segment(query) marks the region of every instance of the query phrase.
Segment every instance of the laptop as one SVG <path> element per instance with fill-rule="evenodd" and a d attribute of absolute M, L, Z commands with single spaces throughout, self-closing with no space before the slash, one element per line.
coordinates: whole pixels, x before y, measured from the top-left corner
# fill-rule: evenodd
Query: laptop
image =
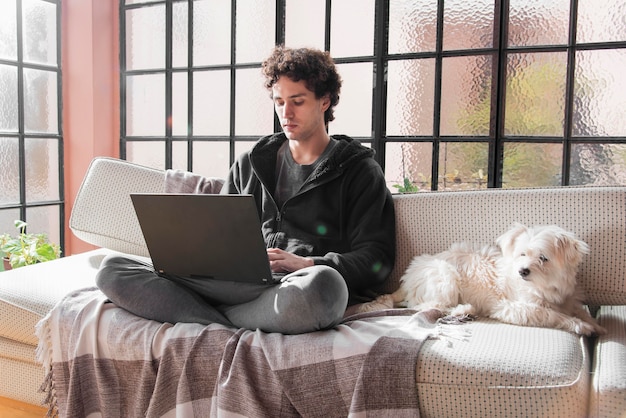
<path fill-rule="evenodd" d="M 273 275 L 270 267 L 255 201 L 252 195 L 167 194 L 130 194 L 142 232 L 155 269 L 160 275 L 175 275 L 184 277 L 201 278 L 260 284 L 273 283 L 280 280 L 281 275 Z"/>

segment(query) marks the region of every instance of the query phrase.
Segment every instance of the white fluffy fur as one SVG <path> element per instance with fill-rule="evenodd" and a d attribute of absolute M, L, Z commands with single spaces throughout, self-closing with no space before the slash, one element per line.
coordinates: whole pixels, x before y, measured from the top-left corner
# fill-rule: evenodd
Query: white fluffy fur
<path fill-rule="evenodd" d="M 434 255 L 423 255 L 415 257 L 402 277 L 399 290 L 393 294 L 380 297 L 375 303 L 391 305 L 401 304 L 421 310 L 435 308 L 452 317 L 474 316 L 490 317 L 507 323 L 530 326 L 557 328 L 584 335 L 600 334 L 606 332 L 595 321 L 583 306 L 581 296 L 576 289 L 576 276 L 580 262 L 589 251 L 588 245 L 573 234 L 557 226 L 541 226 L 529 227 L 518 224 L 497 239 L 496 245 L 489 245 L 479 248 L 466 244 L 454 244 L 447 251 Z"/>

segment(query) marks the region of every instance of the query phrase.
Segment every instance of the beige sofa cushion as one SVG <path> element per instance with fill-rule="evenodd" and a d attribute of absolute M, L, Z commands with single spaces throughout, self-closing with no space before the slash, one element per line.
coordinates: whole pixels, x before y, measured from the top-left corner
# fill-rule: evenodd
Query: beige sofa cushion
<path fill-rule="evenodd" d="M 602 306 L 598 314 L 598 321 L 608 330 L 607 334 L 598 338 L 592 371 L 593 379 L 590 394 L 590 417 L 605 418 L 622 418 L 626 416 L 626 306 Z"/>
<path fill-rule="evenodd" d="M 38 341 L 34 334 L 35 326 L 65 295 L 74 290 L 95 285 L 95 276 L 103 257 L 113 251 L 99 249 L 80 254 L 30 266 L 7 271 L 0 274 L 0 337 L 31 345 L 36 346 Z"/>

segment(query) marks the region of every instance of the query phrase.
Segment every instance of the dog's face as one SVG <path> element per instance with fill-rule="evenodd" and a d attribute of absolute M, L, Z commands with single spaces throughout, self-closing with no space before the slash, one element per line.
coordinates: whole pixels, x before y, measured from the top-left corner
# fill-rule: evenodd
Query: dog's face
<path fill-rule="evenodd" d="M 588 253 L 589 249 L 586 243 L 578 239 L 574 234 L 556 226 L 536 226 L 531 228 L 518 224 L 499 238 L 497 242 L 502 251 L 507 276 L 522 279 L 533 285 L 543 296 L 555 302 L 565 296 L 573 293 L 576 283 L 575 277 L 584 255 Z"/>

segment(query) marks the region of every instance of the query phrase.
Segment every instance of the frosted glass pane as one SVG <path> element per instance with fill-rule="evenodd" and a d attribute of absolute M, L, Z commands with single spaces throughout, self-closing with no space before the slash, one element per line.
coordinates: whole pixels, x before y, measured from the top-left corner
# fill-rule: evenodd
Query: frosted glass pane
<path fill-rule="evenodd" d="M 236 84 L 235 135 L 249 135 L 260 136 L 269 134 L 274 132 L 274 108 L 272 100 L 269 99 L 268 91 L 263 85 L 264 79 L 259 68 L 239 70 L 236 73 Z"/>
<path fill-rule="evenodd" d="M 358 63 L 354 64 L 346 64 L 338 65 L 337 68 L 343 80 L 340 96 L 340 100 L 338 104 L 335 108 L 335 120 L 329 123 L 329 132 L 332 134 L 344 134 L 352 136 L 371 136 L 372 128 L 372 110 L 373 66 L 371 63 Z"/>
<path fill-rule="evenodd" d="M 57 61 L 57 49 L 56 6 L 55 4 L 37 0 L 23 0 L 23 54 L 25 62 L 32 62 L 46 64 L 56 65 Z"/>
<path fill-rule="evenodd" d="M 626 41 L 626 2 L 623 0 L 602 0 L 601 5 L 596 1 L 586 0 L 588 1 L 579 1 L 578 5 L 577 36 L 577 43 L 620 41 Z"/>
<path fill-rule="evenodd" d="M 626 136 L 626 119 L 624 111 L 626 107 L 626 74 L 624 70 L 626 66 L 626 50 L 622 49 L 609 50 L 578 51 L 576 55 L 575 83 L 574 94 L 574 123 L 573 134 L 577 136 Z"/>
<path fill-rule="evenodd" d="M 14 221 L 20 219 L 20 213 L 19 209 L 0 209 L 0 234 L 8 233 L 13 234 L 17 231 L 14 226 Z"/>
<path fill-rule="evenodd" d="M 184 171 L 188 171 L 188 141 L 174 141 L 172 144 L 172 169 L 179 169 Z"/>
<path fill-rule="evenodd" d="M 205 142 L 195 141 L 193 144 L 193 172 L 207 177 L 213 177 L 226 178 L 230 167 L 230 145 L 228 141 L 220 142 Z"/>
<path fill-rule="evenodd" d="M 508 40 L 509 46 L 554 45 L 558 45 L 567 44 L 568 39 L 570 4 L 570 0 L 555 0 L 547 1 L 525 0 L 510 0 L 510 10 Z"/>
<path fill-rule="evenodd" d="M 28 224 L 27 230 L 30 232 L 41 233 L 45 233 L 50 241 L 55 243 L 60 244 L 60 221 L 59 206 L 55 205 L 51 206 L 31 207 L 26 209 L 26 220 Z"/>
<path fill-rule="evenodd" d="M 18 130 L 18 116 L 17 67 L 0 65 L 0 131 L 17 132 Z"/>
<path fill-rule="evenodd" d="M 17 56 L 17 34 L 16 11 L 16 1 L 5 1 L 2 5 L 3 12 L 0 15 L 0 58 L 16 60 Z"/>
<path fill-rule="evenodd" d="M 0 167 L 3 167 L 0 170 L 0 205 L 5 204 L 15 204 L 20 202 L 19 171 L 19 151 L 18 140 L 15 138 L 0 137 Z"/>
<path fill-rule="evenodd" d="M 178 136 L 186 136 L 188 133 L 188 78 L 187 73 L 173 73 L 172 78 L 172 134 Z"/>
<path fill-rule="evenodd" d="M 445 135 L 488 136 L 490 126 L 491 78 L 492 61 L 491 56 L 479 55 L 462 57 L 444 58 L 442 74 L 441 121 L 440 134 Z"/>
<path fill-rule="evenodd" d="M 387 135 L 425 135 L 429 136 L 433 134 L 434 83 L 435 59 L 424 59 L 422 60 L 413 60 L 393 61 L 389 62 L 388 75 L 387 120 Z"/>
<path fill-rule="evenodd" d="M 59 200 L 59 153 L 58 140 L 49 138 L 25 138 L 26 184 L 26 201 L 31 202 L 51 200 Z"/>
<path fill-rule="evenodd" d="M 152 74 L 148 75 L 127 76 L 126 105 L 127 103 L 126 134 L 129 136 L 163 136 L 165 133 L 165 78 L 163 74 Z"/>
<path fill-rule="evenodd" d="M 126 70 L 165 68 L 165 9 L 164 5 L 154 5 L 148 7 L 126 10 Z"/>
<path fill-rule="evenodd" d="M 134 163 L 158 169 L 165 169 L 165 141 L 128 141 L 126 144 L 127 160 Z"/>
<path fill-rule="evenodd" d="M 252 149 L 256 143 L 256 141 L 236 141 L 235 144 L 235 158 L 236 158 L 245 152 L 246 152 Z"/>
<path fill-rule="evenodd" d="M 493 46 L 494 4 L 494 0 L 446 0 L 444 4 L 443 50 L 487 48 Z"/>
<path fill-rule="evenodd" d="M 593 185 L 598 186 L 621 185 L 626 185 L 626 144 L 592 144 L 573 144 L 571 149 L 570 182 L 571 185 Z"/>
<path fill-rule="evenodd" d="M 385 149 L 385 177 L 388 187 L 392 193 L 398 193 L 413 192 L 421 190 L 431 190 L 432 143 L 428 142 L 420 143 L 402 142 L 387 142 Z"/>
<path fill-rule="evenodd" d="M 507 60 L 507 74 L 504 130 L 506 135 L 518 136 L 563 136 L 567 56 L 565 52 L 549 53 L 510 54 Z"/>
<path fill-rule="evenodd" d="M 173 4 L 172 21 L 172 65 L 175 67 L 186 67 L 188 64 L 188 6 L 187 2 L 177 2 Z"/>
<path fill-rule="evenodd" d="M 132 4 L 149 3 L 161 1 L 163 0 L 125 0 L 125 4 L 127 5 Z"/>
<path fill-rule="evenodd" d="M 375 14 L 375 0 L 332 0 L 331 17 L 331 45 L 330 52 L 333 57 L 369 56 L 373 55 L 374 42 Z"/>
<path fill-rule="evenodd" d="M 437 5 L 437 0 L 391 0 L 389 4 L 389 39 L 388 49 L 390 54 L 396 54 L 414 52 L 434 51 L 436 47 Z"/>
<path fill-rule="evenodd" d="M 487 187 L 488 173 L 488 161 L 489 147 L 487 143 L 479 142 L 451 142 L 449 143 L 441 143 L 439 149 L 439 160 L 438 189 L 447 191 L 456 190 L 468 190 L 483 189 Z"/>
<path fill-rule="evenodd" d="M 286 0 L 285 35 L 285 44 L 289 47 L 311 47 L 323 50 L 325 45 L 325 8 L 326 0 L 309 0 L 305 1 L 299 0 Z"/>
<path fill-rule="evenodd" d="M 236 42 L 236 61 L 239 63 L 256 62 L 260 62 L 266 58 L 271 52 L 275 44 L 275 22 L 276 0 L 238 0 L 236 3 L 237 7 L 236 12 L 237 31 Z"/>
<path fill-rule="evenodd" d="M 57 85 L 57 74 L 54 72 L 30 69 L 23 69 L 24 79 L 24 127 L 26 132 L 58 133 L 58 108 Z"/>
<path fill-rule="evenodd" d="M 504 150 L 503 173 L 502 183 L 504 188 L 535 187 L 542 187 L 559 186 L 561 182 L 562 154 L 563 152 L 562 144 L 530 143 L 504 143 Z"/>
<path fill-rule="evenodd" d="M 193 1 L 193 60 L 194 66 L 198 66 L 220 64 L 230 64 L 231 58 L 231 0 L 206 0 L 202 1 Z"/>
<path fill-rule="evenodd" d="M 193 135 L 229 135 L 230 129 L 230 71 L 207 71 L 194 73 L 193 92 Z"/>

